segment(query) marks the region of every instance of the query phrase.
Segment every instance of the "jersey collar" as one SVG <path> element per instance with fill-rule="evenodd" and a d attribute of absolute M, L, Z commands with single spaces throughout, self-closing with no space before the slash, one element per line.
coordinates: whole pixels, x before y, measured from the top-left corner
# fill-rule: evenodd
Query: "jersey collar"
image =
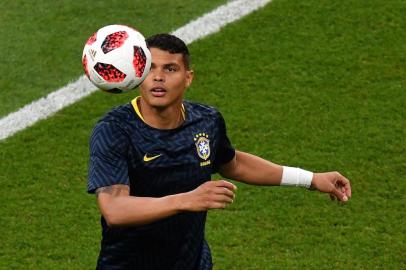
<path fill-rule="evenodd" d="M 140 98 L 140 96 L 136 96 L 131 102 L 132 105 L 136 113 L 141 120 L 146 124 L 147 124 L 143 117 L 141 113 L 138 105 L 138 101 Z M 181 111 L 183 120 L 185 121 L 186 119 L 186 113 L 185 108 L 183 102 L 182 104 Z"/>

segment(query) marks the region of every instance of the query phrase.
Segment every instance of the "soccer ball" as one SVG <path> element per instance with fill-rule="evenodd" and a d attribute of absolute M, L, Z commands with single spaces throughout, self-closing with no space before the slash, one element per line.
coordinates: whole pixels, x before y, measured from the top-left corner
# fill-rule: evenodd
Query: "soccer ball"
<path fill-rule="evenodd" d="M 82 58 L 82 62 L 85 73 L 92 83 L 97 87 L 104 91 L 111 93 L 122 93 L 132 90 L 141 84 L 146 77 L 150 69 L 151 63 L 151 55 L 146 45 L 145 38 L 140 32 L 128 26 L 122 25 L 109 25 L 100 29 L 91 36 L 87 41 L 84 47 Z"/>

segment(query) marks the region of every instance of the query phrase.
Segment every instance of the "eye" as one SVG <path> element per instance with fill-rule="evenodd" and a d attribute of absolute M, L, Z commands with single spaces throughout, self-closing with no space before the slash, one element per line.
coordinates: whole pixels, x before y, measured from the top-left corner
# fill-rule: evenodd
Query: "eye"
<path fill-rule="evenodd" d="M 173 72 L 177 71 L 177 68 L 174 66 L 167 66 L 165 69 L 169 72 Z"/>

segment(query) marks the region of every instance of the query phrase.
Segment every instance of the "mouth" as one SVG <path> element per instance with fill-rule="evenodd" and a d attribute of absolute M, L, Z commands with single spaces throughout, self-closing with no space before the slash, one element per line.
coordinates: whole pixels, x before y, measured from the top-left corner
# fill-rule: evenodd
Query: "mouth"
<path fill-rule="evenodd" d="M 150 89 L 151 94 L 155 97 L 162 97 L 166 94 L 167 90 L 165 88 L 161 87 L 154 87 Z"/>

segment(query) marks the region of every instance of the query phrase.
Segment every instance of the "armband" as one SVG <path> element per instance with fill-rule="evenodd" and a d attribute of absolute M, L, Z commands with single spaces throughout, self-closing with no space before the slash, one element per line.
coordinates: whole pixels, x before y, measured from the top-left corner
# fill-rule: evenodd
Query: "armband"
<path fill-rule="evenodd" d="M 281 181 L 280 185 L 293 186 L 298 186 L 303 187 L 310 188 L 312 182 L 313 174 L 312 172 L 308 171 L 298 168 L 283 166 L 282 180 Z"/>

